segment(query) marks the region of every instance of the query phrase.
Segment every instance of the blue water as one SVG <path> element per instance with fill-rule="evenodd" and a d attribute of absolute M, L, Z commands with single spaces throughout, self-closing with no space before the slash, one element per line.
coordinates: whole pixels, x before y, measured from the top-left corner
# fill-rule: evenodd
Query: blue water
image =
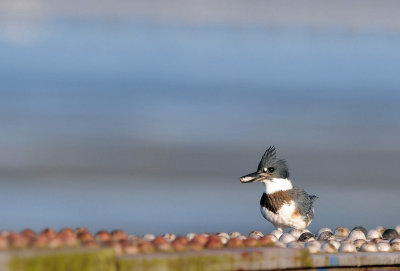
<path fill-rule="evenodd" d="M 193 25 L 139 21 L 117 21 L 56 19 L 32 26 L 32 38 L 16 43 L 0 36 L 0 180 L 3 187 L 0 198 L 1 228 L 18 229 L 30 226 L 37 230 L 44 227 L 86 226 L 93 230 L 123 228 L 131 233 L 142 234 L 146 232 L 231 231 L 271 230 L 272 226 L 262 219 L 257 206 L 262 190 L 262 185 L 240 185 L 237 178 L 254 169 L 264 149 L 270 145 L 276 145 L 280 155 L 288 160 L 294 183 L 319 196 L 313 228 L 324 226 L 394 226 L 400 223 L 395 215 L 399 190 L 397 169 L 400 156 L 399 93 L 400 37 L 398 33 L 334 29 L 276 28 L 263 25 Z"/>

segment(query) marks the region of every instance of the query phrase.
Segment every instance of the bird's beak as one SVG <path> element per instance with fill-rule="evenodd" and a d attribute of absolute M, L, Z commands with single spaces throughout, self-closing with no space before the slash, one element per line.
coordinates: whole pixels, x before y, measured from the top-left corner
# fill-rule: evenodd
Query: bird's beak
<path fill-rule="evenodd" d="M 263 180 L 265 177 L 266 176 L 262 176 L 260 173 L 254 172 L 241 177 L 240 180 L 241 183 L 245 183 L 256 182 Z"/>

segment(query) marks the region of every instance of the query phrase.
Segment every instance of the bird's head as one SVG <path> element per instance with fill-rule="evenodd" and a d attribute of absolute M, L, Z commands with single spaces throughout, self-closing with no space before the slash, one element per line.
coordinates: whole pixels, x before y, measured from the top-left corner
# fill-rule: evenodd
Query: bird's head
<path fill-rule="evenodd" d="M 289 178 L 289 171 L 287 166 L 285 160 L 279 159 L 276 158 L 276 150 L 274 146 L 270 146 L 265 152 L 260 161 L 256 172 L 251 173 L 241 177 L 240 180 L 241 183 L 259 182 L 262 181 L 266 182 L 267 181 L 272 181 L 275 179 L 285 179 Z"/>

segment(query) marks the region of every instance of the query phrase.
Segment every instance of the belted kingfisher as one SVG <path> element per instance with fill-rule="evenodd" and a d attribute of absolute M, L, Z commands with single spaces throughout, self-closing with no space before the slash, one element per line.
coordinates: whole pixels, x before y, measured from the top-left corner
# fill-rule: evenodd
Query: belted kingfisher
<path fill-rule="evenodd" d="M 279 230 L 289 227 L 296 229 L 302 230 L 306 229 L 311 222 L 314 216 L 314 211 L 313 204 L 317 196 L 309 195 L 303 190 L 299 188 L 293 187 L 289 177 L 289 171 L 285 160 L 277 159 L 275 146 L 270 146 L 265 152 L 260 161 L 256 172 L 244 176 L 240 178 L 240 183 L 261 182 L 265 183 L 265 190 L 260 201 L 260 206 L 263 217 L 269 221 Z"/>

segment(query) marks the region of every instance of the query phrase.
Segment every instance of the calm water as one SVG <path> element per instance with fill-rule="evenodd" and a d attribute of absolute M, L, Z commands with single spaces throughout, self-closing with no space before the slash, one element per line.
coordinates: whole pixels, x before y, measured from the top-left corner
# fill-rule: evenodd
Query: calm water
<path fill-rule="evenodd" d="M 22 40 L 8 40 L 2 36 L 0 43 L 0 180 L 2 185 L 0 201 L 1 228 L 18 229 L 29 226 L 37 230 L 44 227 L 87 226 L 92 230 L 120 228 L 139 235 L 148 232 L 230 231 L 273 230 L 259 214 L 258 203 L 263 188 L 261 184 L 239 184 L 238 177 L 254 170 L 266 146 L 276 145 L 280 156 L 287 159 L 294 183 L 319 197 L 312 229 L 324 226 L 393 226 L 400 223 L 396 216 L 399 191 L 400 132 L 399 101 L 400 35 L 395 33 L 330 29 L 277 28 L 253 25 L 205 25 L 163 24 L 140 21 L 106 21 L 54 19 L 32 27 L 33 34 Z"/>

